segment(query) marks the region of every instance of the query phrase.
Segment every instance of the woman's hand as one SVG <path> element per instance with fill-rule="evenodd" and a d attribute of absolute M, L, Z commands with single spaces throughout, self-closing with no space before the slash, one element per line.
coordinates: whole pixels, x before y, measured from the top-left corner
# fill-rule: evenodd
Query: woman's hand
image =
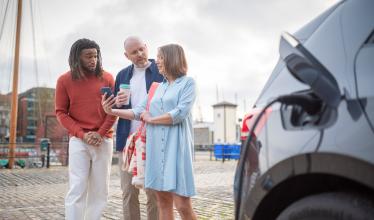
<path fill-rule="evenodd" d="M 140 116 L 140 119 L 147 123 L 151 124 L 152 123 L 151 119 L 152 121 L 152 117 L 151 114 L 147 111 L 143 112 Z"/>
<path fill-rule="evenodd" d="M 110 97 L 106 98 L 106 95 L 102 95 L 102 99 L 101 103 L 104 110 L 107 114 L 112 115 L 113 115 L 112 108 L 115 104 L 115 100 L 116 100 L 112 94 Z"/>

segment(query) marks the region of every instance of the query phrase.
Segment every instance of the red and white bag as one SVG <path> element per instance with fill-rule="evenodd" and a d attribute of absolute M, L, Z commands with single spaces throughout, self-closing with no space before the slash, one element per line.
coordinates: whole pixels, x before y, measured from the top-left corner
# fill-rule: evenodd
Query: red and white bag
<path fill-rule="evenodd" d="M 123 151 L 123 161 L 124 161 L 122 169 L 125 171 L 132 173 L 133 177 L 132 178 L 132 184 L 138 188 L 144 188 L 145 167 L 146 153 L 146 127 L 144 122 L 142 122 L 137 131 L 132 134 L 131 133 L 127 139 L 126 144 Z M 159 84 L 160 83 L 153 82 L 150 88 L 148 95 L 148 99 L 146 107 L 146 111 L 149 111 L 149 106 L 155 92 Z"/>
<path fill-rule="evenodd" d="M 132 172 L 130 168 L 130 164 L 135 150 L 135 141 L 136 131 L 128 136 L 125 147 L 123 149 L 122 154 L 123 160 L 122 169 L 123 171 Z"/>
<path fill-rule="evenodd" d="M 129 168 L 132 172 L 133 177 L 132 178 L 132 183 L 135 187 L 140 188 L 144 188 L 145 169 L 146 151 L 146 137 L 145 126 L 143 122 L 139 133 L 141 135 L 135 139 L 135 150 L 133 154 L 133 159 L 131 160 Z"/>

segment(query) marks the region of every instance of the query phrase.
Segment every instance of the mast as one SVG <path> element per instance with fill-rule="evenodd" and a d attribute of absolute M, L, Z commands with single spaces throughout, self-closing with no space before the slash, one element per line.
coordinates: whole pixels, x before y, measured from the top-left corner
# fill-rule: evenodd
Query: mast
<path fill-rule="evenodd" d="M 19 66 L 19 62 L 20 40 L 21 25 L 22 15 L 22 0 L 18 0 L 17 18 L 16 35 L 15 55 L 14 59 L 13 68 L 14 72 L 13 75 L 12 94 L 11 107 L 10 130 L 10 136 L 9 143 L 10 141 L 9 150 L 9 168 L 12 169 L 14 164 L 15 151 L 16 143 L 17 122 L 18 104 L 18 84 Z"/>

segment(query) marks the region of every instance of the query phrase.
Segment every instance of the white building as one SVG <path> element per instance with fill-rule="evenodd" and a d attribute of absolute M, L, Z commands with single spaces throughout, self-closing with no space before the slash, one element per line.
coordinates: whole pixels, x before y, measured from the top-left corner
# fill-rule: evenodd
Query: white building
<path fill-rule="evenodd" d="M 236 121 L 236 109 L 237 105 L 224 101 L 223 101 L 213 105 L 214 117 L 214 143 L 224 144 L 228 144 L 237 143 L 238 141 L 238 127 Z"/>
<path fill-rule="evenodd" d="M 211 122 L 194 122 L 193 126 L 194 130 L 194 142 L 195 148 L 202 149 L 207 149 L 208 147 L 213 145 L 213 132 L 214 124 Z"/>

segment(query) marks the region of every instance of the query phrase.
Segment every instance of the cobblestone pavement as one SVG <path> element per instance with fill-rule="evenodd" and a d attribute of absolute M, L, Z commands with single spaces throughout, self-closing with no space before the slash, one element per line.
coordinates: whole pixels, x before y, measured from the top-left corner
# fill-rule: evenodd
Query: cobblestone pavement
<path fill-rule="evenodd" d="M 66 193 L 68 180 L 67 173 L 67 167 L 53 167 L 49 169 L 32 169 L 0 170 L 0 219 L 16 220 L 21 219 L 64 219 L 64 197 Z M 197 195 L 192 199 L 193 205 L 199 219 L 233 219 L 234 215 L 233 194 L 232 190 L 234 173 L 237 162 L 232 160 L 223 162 L 211 160 L 208 152 L 197 152 L 194 165 L 195 169 L 195 181 L 197 189 Z M 113 165 L 111 176 L 109 201 L 104 213 L 102 219 L 121 219 L 122 211 L 121 192 L 117 165 Z M 145 204 L 146 198 L 144 192 L 140 192 L 140 199 L 142 214 L 142 219 L 146 219 L 145 212 Z"/>

